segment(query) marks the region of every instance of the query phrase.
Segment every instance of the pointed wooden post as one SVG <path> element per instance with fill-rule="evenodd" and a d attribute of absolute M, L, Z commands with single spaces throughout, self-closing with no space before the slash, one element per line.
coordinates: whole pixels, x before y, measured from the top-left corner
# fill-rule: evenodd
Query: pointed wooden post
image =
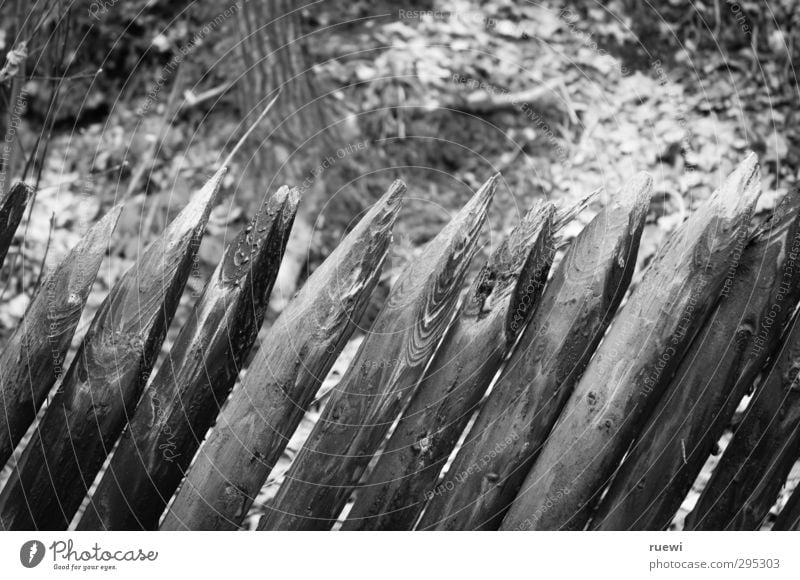
<path fill-rule="evenodd" d="M 781 489 L 800 454 L 800 383 L 797 376 L 800 365 L 800 321 L 796 315 L 771 368 L 759 387 L 692 512 L 687 516 L 685 528 L 692 530 L 759 530 L 777 499 Z"/>
<path fill-rule="evenodd" d="M 800 484 L 795 489 L 787 502 L 779 514 L 772 528 L 773 531 L 800 531 Z"/>
<path fill-rule="evenodd" d="M 24 450 L 16 469 L 0 494 L 0 527 L 12 530 L 28 529 L 55 530 L 67 527 L 129 417 L 145 385 L 191 269 L 215 197 L 225 171 L 224 167 L 216 173 L 172 222 L 163 234 L 146 249 L 138 260 L 113 287 L 96 314 L 73 362 L 32 438 Z"/>
<path fill-rule="evenodd" d="M 122 209 L 121 205 L 114 208 L 92 227 L 56 268 L 43 281 L 32 300 L 25 315 L 0 356 L 0 466 L 6 462 L 30 425 L 54 384 L 63 374 L 62 366 L 73 336 Z"/>
<path fill-rule="evenodd" d="M 744 248 L 737 269 L 730 274 L 719 305 L 681 363 L 680 367 L 641 435 L 625 460 L 593 517 L 591 528 L 605 530 L 660 530 L 668 527 L 732 417 L 739 403 L 779 344 L 780 334 L 800 296 L 800 270 L 791 256 L 800 250 L 800 195 L 790 195 L 779 207 L 774 219 Z"/>
<path fill-rule="evenodd" d="M 358 489 L 356 501 L 344 525 L 343 530 L 369 529 L 410 530 L 425 503 L 424 494 L 433 484 L 503 360 L 515 342 L 537 305 L 549 271 L 554 252 L 554 205 L 546 203 L 533 208 L 492 255 L 476 277 L 420 385 L 367 481 Z"/>
<path fill-rule="evenodd" d="M 205 444 L 201 447 L 189 472 L 162 524 L 160 529 L 223 530 L 236 528 L 241 522 L 315 396 L 321 383 L 350 337 L 369 302 L 370 296 L 378 281 L 390 245 L 392 230 L 401 206 L 405 186 L 398 180 L 365 216 L 312 275 L 271 327 L 240 385 L 223 409 Z"/>
<path fill-rule="evenodd" d="M 627 184 L 577 237 L 546 287 L 541 302 L 495 386 L 478 415 L 475 423 L 441 483 L 427 490 L 429 501 L 418 528 L 464 530 L 497 528 L 520 487 L 524 478 L 612 318 L 628 287 L 636 264 L 639 242 L 649 204 L 652 179 L 641 173 Z"/>
<path fill-rule="evenodd" d="M 23 216 L 28 200 L 32 197 L 33 191 L 32 187 L 22 182 L 18 182 L 12 187 L 0 202 L 0 267 L 2 267 L 9 248 L 12 242 L 18 226 Z"/>
<path fill-rule="evenodd" d="M 169 357 L 162 365 L 145 392 L 78 526 L 79 530 L 110 530 L 155 529 L 169 499 L 177 488 L 194 455 L 238 377 L 241 366 L 258 334 L 297 210 L 299 193 L 284 186 L 265 202 L 250 222 L 228 248 L 171 349 Z"/>
<path fill-rule="evenodd" d="M 474 252 L 494 190 L 496 178 L 491 178 L 453 220 L 423 250 L 423 254 L 406 268 L 392 289 L 387 300 L 346 373 L 336 388 L 307 441 L 296 457 L 275 500 L 275 507 L 267 512 L 260 522 L 260 529 L 330 529 L 376 450 L 405 403 L 410 397 L 452 316 L 462 282 Z"/>
<path fill-rule="evenodd" d="M 695 336 L 715 306 L 729 271 L 734 264 L 737 245 L 746 236 L 753 207 L 759 195 L 758 170 L 755 155 L 751 154 L 710 198 L 680 226 L 650 264 L 642 279 L 616 317 L 561 414 L 562 419 L 555 425 L 503 522 L 501 529 L 583 529 L 593 506 L 634 438 L 638 435 Z"/>

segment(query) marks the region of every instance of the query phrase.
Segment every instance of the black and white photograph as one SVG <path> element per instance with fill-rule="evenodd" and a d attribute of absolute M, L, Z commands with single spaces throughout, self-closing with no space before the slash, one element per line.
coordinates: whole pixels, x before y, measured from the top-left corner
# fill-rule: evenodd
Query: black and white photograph
<path fill-rule="evenodd" d="M 62 574 L 125 578 L 154 574 L 213 577 L 259 573 L 338 578 L 404 578 L 401 553 L 421 565 L 425 578 L 589 574 L 601 578 L 800 578 L 800 416 L 800 86 L 800 3 L 783 0 L 0 0 L 0 515 L 0 577 L 13 579 Z"/>

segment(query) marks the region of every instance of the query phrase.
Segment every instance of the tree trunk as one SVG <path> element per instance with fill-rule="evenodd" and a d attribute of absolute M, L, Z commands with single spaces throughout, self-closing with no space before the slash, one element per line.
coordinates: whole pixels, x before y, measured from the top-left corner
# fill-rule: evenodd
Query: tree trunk
<path fill-rule="evenodd" d="M 300 188 L 302 200 L 294 230 L 276 282 L 277 295 L 292 296 L 310 266 L 317 266 L 353 225 L 352 216 L 360 215 L 377 200 L 361 193 L 352 180 L 356 178 L 350 154 L 344 160 L 337 157 L 338 151 L 357 141 L 359 135 L 350 135 L 341 123 L 336 101 L 326 95 L 327 89 L 313 65 L 308 49 L 309 37 L 303 26 L 300 5 L 290 0 L 243 0 L 237 18 L 240 40 L 240 52 L 245 69 L 243 75 L 236 79 L 244 127 L 263 109 L 263 105 L 280 89 L 280 95 L 268 118 L 263 135 L 264 141 L 254 153 L 254 161 L 248 169 L 253 172 L 254 183 L 274 187 L 287 183 Z M 324 218 L 325 230 L 315 237 L 314 226 Z M 274 304 L 279 310 L 283 304 Z"/>

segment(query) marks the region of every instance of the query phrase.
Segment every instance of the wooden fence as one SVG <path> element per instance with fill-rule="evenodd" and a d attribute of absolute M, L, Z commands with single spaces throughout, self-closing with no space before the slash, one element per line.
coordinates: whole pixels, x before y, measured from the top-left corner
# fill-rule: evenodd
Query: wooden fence
<path fill-rule="evenodd" d="M 580 208 L 560 211 L 551 203 L 536 204 L 470 279 L 469 274 L 499 177 L 492 177 L 400 275 L 303 446 L 257 527 L 264 530 L 667 529 L 739 407 L 744 409 L 734 433 L 686 523 L 686 529 L 761 529 L 800 454 L 800 399 L 796 374 L 800 365 L 800 194 L 789 194 L 758 224 L 752 215 L 760 193 L 758 164 L 752 154 L 677 228 L 638 278 L 633 276 L 651 193 L 651 181 L 644 173 L 633 178 L 573 240 L 561 240 L 562 227 Z M 122 208 L 112 208 L 40 284 L 25 315 L 0 354 L 0 463 L 17 460 L 0 494 L 1 529 L 235 529 L 240 527 L 332 366 L 355 331 L 387 257 L 406 186 L 396 181 L 313 274 L 268 330 L 259 349 L 250 357 L 299 203 L 297 191 L 284 187 L 273 194 L 229 247 L 159 369 L 153 367 L 183 291 L 225 168 L 215 175 L 109 291 L 66 370 L 62 365 Z M 18 183 L 0 203 L 0 265 L 5 258 L 32 192 Z M 795 491 L 773 525 L 775 529 L 800 529 L 800 489 Z"/>

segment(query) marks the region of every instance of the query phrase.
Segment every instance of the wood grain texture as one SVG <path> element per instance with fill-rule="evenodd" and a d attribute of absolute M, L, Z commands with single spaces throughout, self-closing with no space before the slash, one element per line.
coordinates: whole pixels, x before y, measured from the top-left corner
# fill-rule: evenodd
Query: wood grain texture
<path fill-rule="evenodd" d="M 429 490 L 429 501 L 418 529 L 483 530 L 497 529 L 516 495 L 535 458 L 609 324 L 629 285 L 635 267 L 639 243 L 650 199 L 652 178 L 641 173 L 627 184 L 578 236 L 546 287 L 540 303 L 507 364 L 442 482 Z"/>
<path fill-rule="evenodd" d="M 32 197 L 33 191 L 32 187 L 22 182 L 14 184 L 0 202 L 0 267 L 2 267 L 9 248 L 14 238 L 18 226 L 23 216 L 28 200 Z"/>
<path fill-rule="evenodd" d="M 228 248 L 171 349 L 169 357 L 162 365 L 144 393 L 103 477 L 78 525 L 79 530 L 103 530 L 157 529 L 159 519 L 239 375 L 240 369 L 258 334 L 297 210 L 299 193 L 284 186 L 268 199 Z"/>
<path fill-rule="evenodd" d="M 639 433 L 692 341 L 714 308 L 733 262 L 737 244 L 747 234 L 752 208 L 759 195 L 758 168 L 755 156 L 751 154 L 723 184 L 673 234 L 656 256 L 618 314 L 562 412 L 504 520 L 500 529 L 583 529 L 592 508 L 633 440 Z"/>
<path fill-rule="evenodd" d="M 132 412 L 147 379 L 179 300 L 202 236 L 213 201 L 225 170 L 221 168 L 170 224 L 162 235 L 145 249 L 138 260 L 113 287 L 96 314 L 72 364 L 0 495 L 0 526 L 5 529 L 30 529 L 53 530 L 66 528 Z"/>
<path fill-rule="evenodd" d="M 408 407 L 366 482 L 359 489 L 355 503 L 344 526 L 343 530 L 410 530 L 425 504 L 424 493 L 430 489 L 502 362 L 530 318 L 546 281 L 553 255 L 555 207 L 547 202 L 533 208 L 495 251 L 477 275 L 465 297 L 454 322 L 448 330 Z"/>
<path fill-rule="evenodd" d="M 388 430 L 411 395 L 452 317 L 462 282 L 474 252 L 495 187 L 495 177 L 487 182 L 461 211 L 403 272 L 398 279 L 349 368 L 339 383 L 305 444 L 296 457 L 277 495 L 274 506 L 261 518 L 259 529 L 330 529 Z"/>
<path fill-rule="evenodd" d="M 606 530 L 660 530 L 668 527 L 732 417 L 739 403 L 779 344 L 779 337 L 800 295 L 800 270 L 795 257 L 800 249 L 800 196 L 793 196 L 780 206 L 773 219 L 743 250 L 736 270 L 728 276 L 730 281 L 716 310 L 688 352 L 636 443 L 627 456 L 592 520 L 591 528 Z"/>
<path fill-rule="evenodd" d="M 321 383 L 350 337 L 369 302 L 370 296 L 378 282 L 390 244 L 393 226 L 400 209 L 405 186 L 398 180 L 313 274 L 271 327 L 240 385 L 223 409 L 207 441 L 201 448 L 160 529 L 224 530 L 236 528 L 241 522 L 315 396 Z"/>
<path fill-rule="evenodd" d="M 800 484 L 794 490 L 789 499 L 779 514 L 772 528 L 773 531 L 800 531 Z"/>
<path fill-rule="evenodd" d="M 797 377 L 800 366 L 800 324 L 796 317 L 771 368 L 759 387 L 692 512 L 687 516 L 685 528 L 692 530 L 758 530 L 765 520 L 800 453 L 800 384 Z"/>
<path fill-rule="evenodd" d="M 122 210 L 122 205 L 113 208 L 102 219 L 89 229 L 80 241 L 51 273 L 47 275 L 33 297 L 25 315 L 0 356 L 0 466 L 6 462 L 30 425 L 54 384 L 63 374 L 62 366 L 89 294 Z"/>

